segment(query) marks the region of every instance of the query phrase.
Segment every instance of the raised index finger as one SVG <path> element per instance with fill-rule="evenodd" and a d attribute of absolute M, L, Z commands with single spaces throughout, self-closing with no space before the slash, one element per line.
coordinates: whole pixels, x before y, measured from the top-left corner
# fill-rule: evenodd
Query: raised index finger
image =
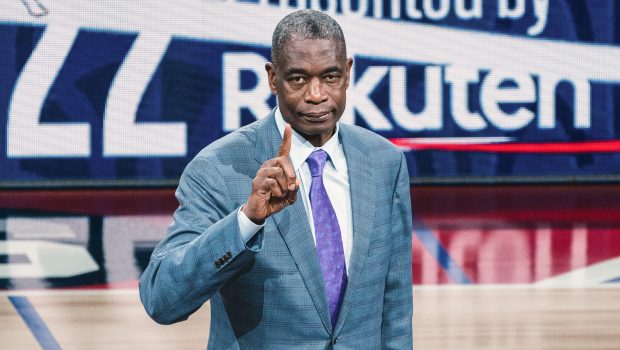
<path fill-rule="evenodd" d="M 277 153 L 277 157 L 289 157 L 291 147 L 292 131 L 291 127 L 289 123 L 286 123 L 283 137 L 282 142 Z"/>

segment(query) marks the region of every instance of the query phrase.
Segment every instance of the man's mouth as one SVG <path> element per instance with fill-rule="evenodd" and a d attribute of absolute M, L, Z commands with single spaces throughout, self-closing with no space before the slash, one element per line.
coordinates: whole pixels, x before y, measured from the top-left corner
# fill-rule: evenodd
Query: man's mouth
<path fill-rule="evenodd" d="M 331 115 L 331 112 L 327 111 L 325 112 L 318 112 L 302 113 L 302 114 L 305 118 L 306 119 L 311 122 L 322 122 L 329 119 Z"/>

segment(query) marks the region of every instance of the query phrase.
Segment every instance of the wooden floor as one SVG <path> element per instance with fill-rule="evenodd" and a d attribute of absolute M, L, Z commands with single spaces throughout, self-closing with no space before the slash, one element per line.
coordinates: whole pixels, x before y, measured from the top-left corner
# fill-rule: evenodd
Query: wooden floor
<path fill-rule="evenodd" d="M 620 289 L 510 289 L 502 288 L 429 289 L 416 291 L 415 296 L 416 307 L 414 318 L 415 343 L 418 349 L 504 349 L 584 349 L 620 349 Z"/>
<path fill-rule="evenodd" d="M 572 289 L 485 287 L 445 287 L 421 287 L 415 290 L 414 335 L 416 349 L 471 350 L 498 349 L 563 349 L 620 349 L 620 288 Z M 157 325 L 147 317 L 142 308 L 136 290 L 107 292 L 39 292 L 13 295 L 25 295 L 47 326 L 62 349 L 72 350 L 93 349 L 201 349 L 206 347 L 210 318 L 207 304 L 187 321 L 169 326 Z M 37 342 L 27 326 L 4 295 L 0 300 L 0 337 L 3 350 L 39 349 Z"/>

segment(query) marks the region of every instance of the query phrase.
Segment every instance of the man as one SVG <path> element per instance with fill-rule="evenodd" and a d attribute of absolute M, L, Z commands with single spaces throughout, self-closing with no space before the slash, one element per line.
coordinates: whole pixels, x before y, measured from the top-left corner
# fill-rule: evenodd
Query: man
<path fill-rule="evenodd" d="M 180 204 L 166 238 L 156 248 L 140 282 L 140 295 L 148 314 L 159 323 L 166 324 L 184 320 L 209 299 L 211 304 L 211 324 L 208 349 L 412 349 L 411 214 L 407 166 L 402 153 L 380 136 L 361 128 L 337 123 L 345 108 L 352 58 L 347 58 L 344 37 L 338 24 L 328 16 L 318 11 L 302 10 L 286 16 L 273 31 L 272 62 L 265 64 L 270 86 L 280 105 L 267 117 L 240 129 L 213 143 L 200 152 L 185 169 L 176 194 Z"/>

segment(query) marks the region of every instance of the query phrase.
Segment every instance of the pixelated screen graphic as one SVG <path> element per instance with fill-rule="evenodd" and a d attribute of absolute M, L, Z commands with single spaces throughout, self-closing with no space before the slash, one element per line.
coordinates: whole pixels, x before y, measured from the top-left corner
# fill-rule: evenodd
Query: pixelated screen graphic
<path fill-rule="evenodd" d="M 3 187 L 107 185 L 114 186 L 174 186 L 185 166 L 203 147 L 240 127 L 267 115 L 277 104 L 267 85 L 264 65 L 270 58 L 271 33 L 282 16 L 299 8 L 316 8 L 332 14 L 343 28 L 354 65 L 343 122 L 357 124 L 380 134 L 405 151 L 412 183 L 533 182 L 617 181 L 620 177 L 620 6 L 616 1 L 522 0 L 365 0 L 147 1 L 11 0 L 0 3 L 0 136 L 0 183 Z"/>

